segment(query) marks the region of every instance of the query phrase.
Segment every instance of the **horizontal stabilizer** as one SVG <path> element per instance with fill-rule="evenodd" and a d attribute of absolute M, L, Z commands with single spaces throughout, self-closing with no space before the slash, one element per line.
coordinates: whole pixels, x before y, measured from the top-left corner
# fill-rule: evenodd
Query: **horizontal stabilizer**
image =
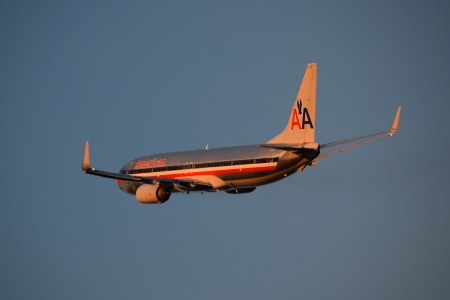
<path fill-rule="evenodd" d="M 286 151 L 300 152 L 306 150 L 318 150 L 319 148 L 319 144 L 317 143 L 302 143 L 300 144 L 261 144 L 257 146 L 260 147 L 276 149 Z"/>

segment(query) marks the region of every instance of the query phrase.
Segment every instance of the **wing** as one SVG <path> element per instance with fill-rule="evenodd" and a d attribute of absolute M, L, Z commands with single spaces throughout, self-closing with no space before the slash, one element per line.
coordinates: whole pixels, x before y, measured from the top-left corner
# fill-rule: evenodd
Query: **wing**
<path fill-rule="evenodd" d="M 196 190 L 207 191 L 213 189 L 212 183 L 195 180 L 192 180 L 187 178 L 183 179 L 178 179 L 164 178 L 154 177 L 132 176 L 124 174 L 109 172 L 98 170 L 90 167 L 89 152 L 89 143 L 90 142 L 86 141 L 85 146 L 82 168 L 86 174 L 90 174 L 93 175 L 112 179 L 123 180 L 133 182 L 139 182 L 147 184 L 158 185 L 163 187 L 180 191 L 191 190 Z"/>
<path fill-rule="evenodd" d="M 349 144 L 344 146 L 329 150 L 321 153 L 315 160 L 319 160 L 324 158 L 332 154 L 336 153 L 369 143 L 383 138 L 388 136 L 392 136 L 397 130 L 400 116 L 401 106 L 399 106 L 392 125 L 390 130 L 388 131 L 357 137 L 325 144 L 321 144 L 320 147 L 321 149 L 328 148 L 332 148 L 339 145 Z"/>

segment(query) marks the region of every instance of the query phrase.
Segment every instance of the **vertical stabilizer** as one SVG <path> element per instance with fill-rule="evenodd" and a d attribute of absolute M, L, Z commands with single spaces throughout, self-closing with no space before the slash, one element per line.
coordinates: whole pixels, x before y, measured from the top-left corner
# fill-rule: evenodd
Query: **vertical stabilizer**
<path fill-rule="evenodd" d="M 296 144 L 308 142 L 314 142 L 314 135 L 316 123 L 315 122 L 316 94 L 316 87 L 317 65 L 316 63 L 311 63 L 306 66 L 305 73 L 292 109 L 289 118 L 288 122 L 284 130 L 278 135 L 266 143 L 271 144 Z"/>

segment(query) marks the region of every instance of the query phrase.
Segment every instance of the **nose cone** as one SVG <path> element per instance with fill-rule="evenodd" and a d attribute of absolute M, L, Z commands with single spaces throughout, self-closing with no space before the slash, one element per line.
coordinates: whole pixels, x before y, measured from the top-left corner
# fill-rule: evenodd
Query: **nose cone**
<path fill-rule="evenodd" d="M 117 179 L 116 181 L 116 185 L 124 192 L 130 194 L 135 195 L 137 187 L 141 184 L 135 183 L 137 182 L 132 182 L 122 179 Z M 132 161 L 125 165 L 120 169 L 119 174 L 130 175 L 131 177 L 133 172 L 132 171 L 134 168 L 134 162 Z"/>

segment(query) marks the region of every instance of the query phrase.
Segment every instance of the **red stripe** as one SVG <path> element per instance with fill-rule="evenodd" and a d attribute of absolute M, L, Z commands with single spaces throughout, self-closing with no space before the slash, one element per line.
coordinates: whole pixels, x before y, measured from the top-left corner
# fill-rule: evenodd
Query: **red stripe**
<path fill-rule="evenodd" d="M 185 177 L 194 176 L 209 175 L 230 174 L 243 173 L 256 172 L 267 171 L 272 168 L 268 166 L 263 167 L 242 168 L 230 169 L 223 169 L 207 171 L 193 171 L 196 169 L 188 169 L 183 171 L 186 171 L 182 173 L 168 174 L 162 174 L 153 176 L 149 175 L 145 177 L 156 178 L 170 178 Z M 127 182 L 126 180 L 116 179 L 117 183 Z M 192 170 L 192 172 L 189 171 Z"/>
<path fill-rule="evenodd" d="M 173 174 L 159 175 L 160 178 L 172 178 L 188 176 L 214 175 L 223 174 L 231 174 L 240 173 L 257 172 L 266 171 L 270 169 L 270 167 L 255 167 L 251 168 L 243 168 L 215 170 L 207 171 L 189 172 L 189 169 L 182 173 Z M 194 170 L 196 169 L 191 169 Z"/>

